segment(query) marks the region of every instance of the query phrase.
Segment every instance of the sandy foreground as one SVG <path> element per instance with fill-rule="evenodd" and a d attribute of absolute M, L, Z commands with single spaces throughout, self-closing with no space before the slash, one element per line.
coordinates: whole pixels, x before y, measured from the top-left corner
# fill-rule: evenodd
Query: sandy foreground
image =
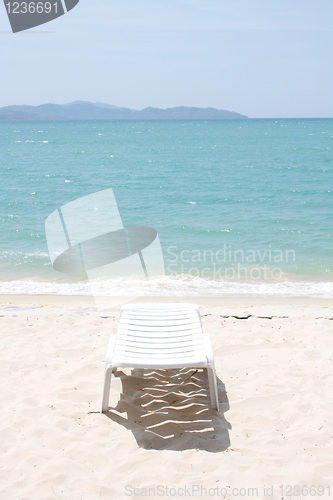
<path fill-rule="evenodd" d="M 112 380 L 109 413 L 102 415 L 100 410 L 104 363 L 109 334 L 116 331 L 119 306 L 127 300 L 119 298 L 98 309 L 90 298 L 15 296 L 1 296 L 0 301 L 1 349 L 0 498 L 6 500 L 97 499 L 150 498 L 249 498 L 254 499 L 333 498 L 333 299 L 291 299 L 229 298 L 187 300 L 200 305 L 204 329 L 210 333 L 215 359 L 219 388 L 220 413 L 209 408 L 206 375 L 203 371 L 187 370 L 180 371 L 118 370 Z"/>

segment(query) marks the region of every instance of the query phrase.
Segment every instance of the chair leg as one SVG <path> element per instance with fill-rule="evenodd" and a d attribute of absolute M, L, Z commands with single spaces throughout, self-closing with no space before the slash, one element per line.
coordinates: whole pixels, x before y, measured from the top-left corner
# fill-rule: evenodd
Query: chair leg
<path fill-rule="evenodd" d="M 110 365 L 105 370 L 103 387 L 102 400 L 101 413 L 107 412 L 108 408 L 110 390 L 111 380 L 111 376 L 113 369 Z"/>
<path fill-rule="evenodd" d="M 210 366 L 207 367 L 207 372 L 209 385 L 209 389 L 211 401 L 211 407 L 219 411 L 218 395 L 217 384 L 216 376 L 214 367 Z"/>

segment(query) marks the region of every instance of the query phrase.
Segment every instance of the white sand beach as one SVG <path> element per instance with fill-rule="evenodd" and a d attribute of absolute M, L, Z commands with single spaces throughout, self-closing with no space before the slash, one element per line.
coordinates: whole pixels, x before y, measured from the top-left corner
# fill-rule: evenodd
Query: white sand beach
<path fill-rule="evenodd" d="M 126 299 L 115 301 L 103 310 L 96 308 L 90 297 L 1 296 L 1 420 L 0 497 L 7 500 L 89 500 L 135 498 L 237 498 L 276 499 L 312 497 L 330 499 L 333 494 L 333 299 L 270 299 L 250 298 L 188 299 L 200 305 L 204 330 L 209 332 L 213 346 L 219 389 L 220 413 L 210 409 L 205 372 L 195 371 L 118 370 L 112 380 L 109 412 L 101 415 L 100 408 L 105 355 L 110 332 L 116 332 L 119 307 Z"/>

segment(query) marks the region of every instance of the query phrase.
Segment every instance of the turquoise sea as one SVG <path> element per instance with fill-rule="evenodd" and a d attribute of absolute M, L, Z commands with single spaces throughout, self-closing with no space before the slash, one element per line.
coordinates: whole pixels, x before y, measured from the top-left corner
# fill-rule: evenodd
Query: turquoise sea
<path fill-rule="evenodd" d="M 164 256 L 166 275 L 145 280 L 144 286 L 147 293 L 185 295 L 220 295 L 238 293 L 333 296 L 333 119 L 237 121 L 115 122 L 0 122 L 0 215 L 1 231 L 0 264 L 0 293 L 89 293 L 89 285 L 82 276 L 71 279 L 53 270 L 48 254 L 45 233 L 45 220 L 50 213 L 72 200 L 109 188 L 113 189 L 124 226 L 143 225 L 155 228 L 158 232 Z M 114 294 L 133 290 L 138 282 L 138 277 L 110 284 Z"/>

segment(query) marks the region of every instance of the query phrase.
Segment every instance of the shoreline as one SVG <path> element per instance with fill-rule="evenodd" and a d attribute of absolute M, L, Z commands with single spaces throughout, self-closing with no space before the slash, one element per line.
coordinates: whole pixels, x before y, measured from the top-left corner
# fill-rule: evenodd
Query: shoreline
<path fill-rule="evenodd" d="M 307 307 L 320 307 L 329 308 L 333 307 L 333 298 L 324 298 L 305 296 L 274 296 L 236 295 L 232 295 L 217 297 L 210 297 L 204 296 L 200 297 L 186 296 L 182 297 L 158 296 L 139 296 L 98 297 L 98 305 L 93 296 L 83 295 L 62 295 L 32 294 L 2 294 L 0 297 L 0 308 L 7 304 L 16 305 L 51 307 L 67 307 L 75 308 L 104 306 L 105 308 L 112 307 L 120 307 L 120 305 L 130 302 L 159 303 L 172 303 L 187 302 L 194 303 L 200 306 L 209 307 L 218 307 L 229 306 L 240 307 L 263 306 L 284 306 Z"/>
<path fill-rule="evenodd" d="M 217 281 L 183 275 L 177 276 L 154 276 L 147 280 L 137 276 L 116 277 L 111 280 L 72 281 L 24 280 L 9 280 L 0 282 L 0 296 L 47 296 L 51 297 L 58 296 L 80 296 L 85 297 L 94 296 L 100 301 L 99 297 L 108 296 L 113 301 L 112 297 L 163 297 L 167 300 L 184 300 L 190 297 L 194 300 L 202 297 L 209 299 L 221 299 L 255 298 L 260 300 L 268 298 L 271 300 L 288 298 L 292 300 L 305 298 L 322 300 L 333 299 L 333 281 L 307 281 L 257 282 Z"/>

